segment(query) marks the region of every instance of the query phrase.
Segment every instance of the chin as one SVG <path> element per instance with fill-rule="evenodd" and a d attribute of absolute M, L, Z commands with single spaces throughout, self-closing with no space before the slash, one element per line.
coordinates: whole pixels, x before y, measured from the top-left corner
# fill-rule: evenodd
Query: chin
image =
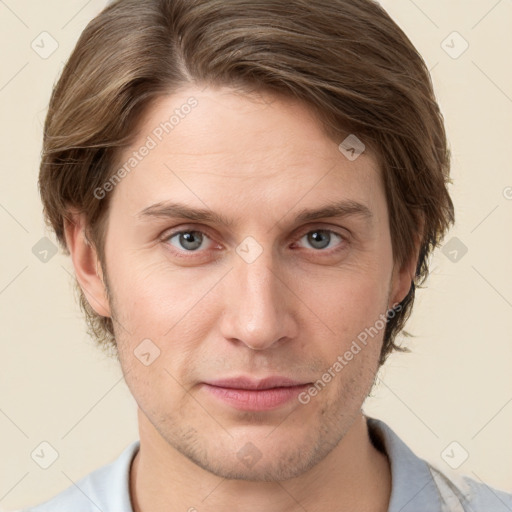
<path fill-rule="evenodd" d="M 283 481 L 299 477 L 324 459 L 337 444 L 337 439 L 324 439 L 320 432 L 300 432 L 284 427 L 280 433 L 274 427 L 258 432 L 252 427 L 243 432 L 239 430 L 234 437 L 201 434 L 195 430 L 195 436 L 182 437 L 180 445 L 176 447 L 184 456 L 201 468 L 221 478 L 232 480 L 263 482 Z M 183 444 L 183 438 L 188 440 Z"/>

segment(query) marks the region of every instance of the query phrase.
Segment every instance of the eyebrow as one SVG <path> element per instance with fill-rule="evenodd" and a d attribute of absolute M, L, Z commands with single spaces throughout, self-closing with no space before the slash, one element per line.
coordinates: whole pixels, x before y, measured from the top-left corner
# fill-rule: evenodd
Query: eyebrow
<path fill-rule="evenodd" d="M 184 219 L 201 222 L 207 222 L 224 225 L 229 227 L 233 225 L 233 221 L 220 214 L 209 209 L 193 208 L 184 204 L 164 201 L 152 205 L 145 208 L 135 215 L 137 218 L 143 221 L 147 219 L 155 218 L 176 219 Z M 329 203 L 317 209 L 301 209 L 295 219 L 295 223 L 300 223 L 309 222 L 323 218 L 342 218 L 354 216 L 360 217 L 367 222 L 371 223 L 373 216 L 372 211 L 364 204 L 351 200 L 346 200 L 339 202 Z"/>
<path fill-rule="evenodd" d="M 366 205 L 352 200 L 346 200 L 334 203 L 330 203 L 317 209 L 304 209 L 300 211 L 296 218 L 296 222 L 308 222 L 324 218 L 343 218 L 351 216 L 357 216 L 370 223 L 373 218 L 373 213 Z"/>
<path fill-rule="evenodd" d="M 141 220 L 153 218 L 180 218 L 202 222 L 208 222 L 230 226 L 234 223 L 222 215 L 209 209 L 203 209 L 190 207 L 184 204 L 172 202 L 158 202 L 144 209 L 135 216 Z"/>

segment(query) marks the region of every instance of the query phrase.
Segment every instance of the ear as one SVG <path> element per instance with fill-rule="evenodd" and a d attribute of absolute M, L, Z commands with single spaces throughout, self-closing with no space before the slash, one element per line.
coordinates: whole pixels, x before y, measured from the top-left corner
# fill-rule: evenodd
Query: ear
<path fill-rule="evenodd" d="M 414 279 L 416 267 L 416 260 L 412 265 L 413 258 L 411 258 L 409 262 L 403 264 L 401 268 L 398 268 L 398 264 L 396 264 L 393 270 L 392 285 L 392 289 L 390 294 L 388 308 L 391 309 L 396 304 L 400 303 L 406 297 L 410 290 Z"/>
<path fill-rule="evenodd" d="M 111 313 L 106 288 L 103 279 L 103 274 L 96 250 L 88 240 L 85 233 L 85 217 L 73 210 L 70 211 L 72 220 L 64 219 L 64 225 L 65 237 L 75 271 L 77 280 L 89 304 L 99 316 L 110 317 Z"/>
<path fill-rule="evenodd" d="M 388 305 L 390 308 L 395 304 L 400 303 L 406 297 L 410 290 L 416 274 L 422 237 L 421 232 L 423 228 L 423 221 L 422 226 L 415 239 L 414 249 L 408 260 L 399 267 L 397 262 L 393 269 L 391 292 L 390 293 L 390 304 Z"/>

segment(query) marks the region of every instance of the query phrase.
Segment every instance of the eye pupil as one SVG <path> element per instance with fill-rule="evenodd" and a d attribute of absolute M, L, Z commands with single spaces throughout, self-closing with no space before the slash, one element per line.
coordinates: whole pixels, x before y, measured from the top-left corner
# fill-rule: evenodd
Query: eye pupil
<path fill-rule="evenodd" d="M 322 249 L 328 246 L 330 242 L 330 234 L 326 231 L 317 230 L 319 231 L 314 231 L 308 234 L 308 241 L 311 245 L 317 249 Z"/>
<path fill-rule="evenodd" d="M 190 250 L 194 250 L 200 247 L 202 243 L 203 239 L 202 233 L 195 231 L 191 231 L 189 232 L 184 232 L 180 234 L 179 239 L 180 245 L 185 249 Z"/>

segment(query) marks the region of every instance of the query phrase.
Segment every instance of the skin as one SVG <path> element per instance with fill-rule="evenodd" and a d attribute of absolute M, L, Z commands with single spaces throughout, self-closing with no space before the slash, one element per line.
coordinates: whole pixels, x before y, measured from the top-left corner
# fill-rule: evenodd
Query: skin
<path fill-rule="evenodd" d="M 206 380 L 246 375 L 257 379 L 277 374 L 305 382 L 314 382 L 343 355 L 360 332 L 374 325 L 379 316 L 406 296 L 413 276 L 417 255 L 400 268 L 394 265 L 386 200 L 380 170 L 370 152 L 350 162 L 327 135 L 306 105 L 288 98 L 216 88 L 199 89 L 192 86 L 155 102 L 141 122 L 136 141 L 120 158 L 121 165 L 172 112 L 193 95 L 199 103 L 111 192 L 104 265 L 100 266 L 93 246 L 84 243 L 84 218 L 76 214 L 74 222 L 66 225 L 66 234 L 78 281 L 97 314 L 114 317 L 120 361 L 127 383 L 137 403 L 141 447 L 129 474 L 134 512 L 243 510 L 248 511 L 387 511 L 391 487 L 388 459 L 371 444 L 361 407 L 375 380 L 383 335 L 383 329 L 305 406 L 295 399 L 272 411 L 250 412 L 237 410 L 216 399 L 200 384 Z M 231 221 L 229 225 L 175 218 L 139 218 L 138 213 L 154 203 L 168 200 L 217 212 Z M 362 216 L 328 217 L 305 223 L 294 220 L 300 211 L 348 199 L 366 205 L 373 215 L 370 220 Z M 146 367 L 133 353 L 146 338 L 159 348 L 160 355 Z M 263 251 L 249 264 L 235 250 L 250 235 Z M 202 231 L 204 240 L 194 252 L 180 244 L 179 230 Z M 249 467 L 236 455 L 248 443 L 253 443 L 262 458 Z M 327 247 L 320 247 L 308 234 L 323 229 Z"/>

